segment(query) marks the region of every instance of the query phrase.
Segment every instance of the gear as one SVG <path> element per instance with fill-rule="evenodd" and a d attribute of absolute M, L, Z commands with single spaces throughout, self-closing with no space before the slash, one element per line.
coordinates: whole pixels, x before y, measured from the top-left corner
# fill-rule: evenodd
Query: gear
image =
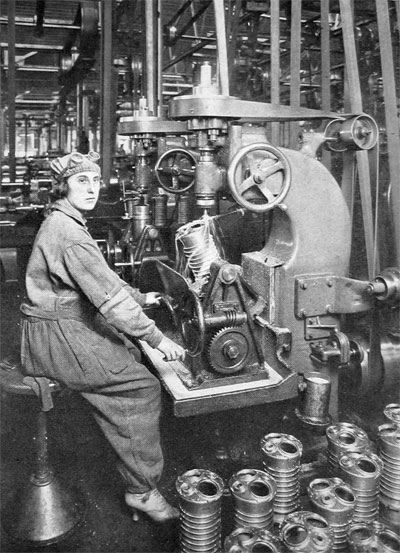
<path fill-rule="evenodd" d="M 216 333 L 211 339 L 208 350 L 208 356 L 209 362 L 213 369 L 219 373 L 226 375 L 235 374 L 243 368 L 248 358 L 250 350 L 250 344 L 249 339 L 243 330 L 236 328 L 223 328 Z"/>

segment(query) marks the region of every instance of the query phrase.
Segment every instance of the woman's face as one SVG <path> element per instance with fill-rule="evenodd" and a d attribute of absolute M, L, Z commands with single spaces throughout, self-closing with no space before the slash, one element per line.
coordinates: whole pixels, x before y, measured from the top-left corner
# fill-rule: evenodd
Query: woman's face
<path fill-rule="evenodd" d="M 81 212 L 93 210 L 98 199 L 100 187 L 100 177 L 96 171 L 85 171 L 70 176 L 67 180 L 67 192 L 66 196 L 70 204 L 76 209 Z"/>

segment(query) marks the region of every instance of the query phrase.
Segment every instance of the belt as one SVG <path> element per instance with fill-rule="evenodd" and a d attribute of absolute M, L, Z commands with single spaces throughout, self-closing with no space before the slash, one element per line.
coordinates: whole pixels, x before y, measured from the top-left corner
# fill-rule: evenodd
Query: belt
<path fill-rule="evenodd" d="M 81 303 L 72 304 L 66 307 L 61 307 L 51 310 L 46 310 L 42 308 L 23 303 L 20 308 L 21 311 L 26 318 L 34 318 L 50 320 L 71 319 L 86 321 L 88 320 L 92 320 L 97 311 L 91 304 L 79 304 Z"/>

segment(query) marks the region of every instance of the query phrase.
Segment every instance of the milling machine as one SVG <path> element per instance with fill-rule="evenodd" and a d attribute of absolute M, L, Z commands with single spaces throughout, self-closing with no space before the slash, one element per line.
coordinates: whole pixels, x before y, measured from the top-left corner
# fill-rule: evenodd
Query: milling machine
<path fill-rule="evenodd" d="M 157 352 L 143 344 L 144 351 L 174 400 L 175 414 L 184 416 L 294 398 L 298 396 L 304 374 L 315 370 L 332 382 L 332 415 L 338 414 L 339 374 L 351 375 L 359 390 L 370 392 L 386 380 L 389 386 L 398 380 L 398 336 L 395 330 L 399 314 L 399 269 L 385 269 L 373 282 L 350 278 L 351 223 L 348 208 L 338 183 L 316 156 L 322 146 L 336 152 L 373 149 L 379 136 L 375 121 L 366 114 L 341 115 L 303 108 L 297 109 L 243 100 L 221 94 L 210 78 L 209 66 L 205 63 L 201 81 L 192 94 L 172 98 L 169 109 L 170 120 L 153 126 L 167 137 L 158 143 L 159 153 L 154 169 L 160 189 L 167 193 L 168 206 L 190 197 L 193 205 L 189 221 L 166 216 L 167 243 L 164 257 L 148 255 L 140 263 L 140 286 L 143 291 L 156 290 L 162 294 L 164 308 L 151 314 L 163 332 L 184 345 L 187 355 L 184 362 L 165 363 Z M 267 121 L 329 120 L 323 132 L 304 131 L 300 150 L 273 146 L 266 130 Z M 373 345 L 346 325 L 346 317 L 383 312 L 392 319 L 391 332 L 385 334 L 386 354 L 382 354 L 379 342 Z M 121 123 L 122 131 L 133 136 L 146 123 L 133 119 Z"/>

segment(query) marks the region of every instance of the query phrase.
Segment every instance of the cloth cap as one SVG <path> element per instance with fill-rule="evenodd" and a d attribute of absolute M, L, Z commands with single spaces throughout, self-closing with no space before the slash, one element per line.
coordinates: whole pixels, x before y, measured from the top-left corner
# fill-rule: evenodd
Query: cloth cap
<path fill-rule="evenodd" d="M 53 160 L 49 163 L 51 168 L 58 178 L 67 178 L 75 174 L 86 171 L 93 171 L 100 175 L 101 173 L 99 165 L 95 162 L 101 157 L 95 152 L 90 152 L 87 154 L 82 154 L 78 152 L 74 152 Z"/>

